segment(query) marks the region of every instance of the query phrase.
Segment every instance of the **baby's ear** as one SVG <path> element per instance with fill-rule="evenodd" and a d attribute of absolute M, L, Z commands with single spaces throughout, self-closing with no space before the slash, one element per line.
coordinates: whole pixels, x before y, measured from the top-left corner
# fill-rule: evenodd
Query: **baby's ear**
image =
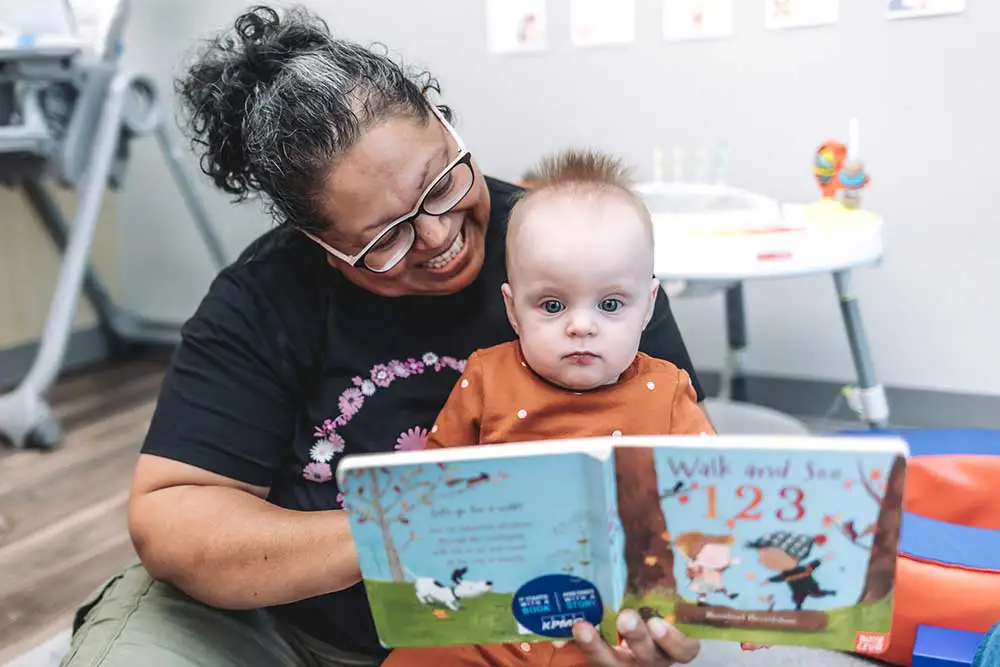
<path fill-rule="evenodd" d="M 516 335 L 519 335 L 519 329 L 514 308 L 512 290 L 509 283 L 503 283 L 501 287 L 501 292 L 503 297 L 506 313 L 509 321 Z"/>
<path fill-rule="evenodd" d="M 656 300 L 660 286 L 660 280 L 654 277 L 651 282 L 650 297 L 648 307 L 643 326 L 644 329 L 649 324 L 655 309 Z"/>

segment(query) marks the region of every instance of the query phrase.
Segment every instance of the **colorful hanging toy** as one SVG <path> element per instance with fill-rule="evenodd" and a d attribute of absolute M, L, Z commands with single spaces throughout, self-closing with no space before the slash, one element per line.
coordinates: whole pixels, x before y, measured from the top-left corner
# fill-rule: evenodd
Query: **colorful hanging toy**
<path fill-rule="evenodd" d="M 845 206 L 854 207 L 858 205 L 860 190 L 867 186 L 870 179 L 857 155 L 858 135 L 856 120 L 851 120 L 849 145 L 836 141 L 828 141 L 822 144 L 816 152 L 814 164 L 814 174 L 824 199 L 836 199 L 839 192 L 843 193 L 842 199 Z"/>

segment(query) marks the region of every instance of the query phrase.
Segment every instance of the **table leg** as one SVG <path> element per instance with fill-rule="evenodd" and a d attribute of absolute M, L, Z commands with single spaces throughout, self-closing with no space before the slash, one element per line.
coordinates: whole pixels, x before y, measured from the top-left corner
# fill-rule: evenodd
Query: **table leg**
<path fill-rule="evenodd" d="M 877 381 L 875 370 L 863 325 L 850 271 L 845 270 L 834 273 L 834 279 L 844 322 L 858 379 L 858 384 L 852 406 L 872 428 L 883 428 L 887 426 L 889 411 L 884 387 Z"/>
<path fill-rule="evenodd" d="M 744 362 L 743 361 L 747 340 L 746 322 L 742 283 L 737 282 L 725 290 L 725 312 L 727 343 L 727 356 L 719 396 L 737 401 L 748 401 Z"/>

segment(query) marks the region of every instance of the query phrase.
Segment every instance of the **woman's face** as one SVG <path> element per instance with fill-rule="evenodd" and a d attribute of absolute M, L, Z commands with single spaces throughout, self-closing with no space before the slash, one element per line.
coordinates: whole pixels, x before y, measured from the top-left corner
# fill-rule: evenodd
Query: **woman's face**
<path fill-rule="evenodd" d="M 339 252 L 355 255 L 384 228 L 413 209 L 422 194 L 441 174 L 459 153 L 459 146 L 444 124 L 432 115 L 426 123 L 406 117 L 394 117 L 368 129 L 349 151 L 339 160 L 326 179 L 321 204 L 333 226 L 319 237 Z M 450 210 L 440 216 L 420 215 L 413 222 L 415 237 L 412 248 L 398 264 L 384 273 L 373 273 L 360 264 L 356 268 L 329 253 L 328 260 L 350 280 L 369 291 L 382 296 L 429 295 L 451 294 L 469 285 L 479 273 L 485 257 L 485 235 L 489 220 L 490 200 L 485 180 L 473 161 L 474 179 L 471 190 Z"/>

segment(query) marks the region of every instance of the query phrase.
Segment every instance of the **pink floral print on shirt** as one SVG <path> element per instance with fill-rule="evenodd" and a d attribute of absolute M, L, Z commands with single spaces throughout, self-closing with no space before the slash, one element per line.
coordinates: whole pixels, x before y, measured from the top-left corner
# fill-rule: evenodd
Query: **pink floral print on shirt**
<path fill-rule="evenodd" d="M 333 477 L 331 466 L 327 463 L 321 463 L 313 461 L 306 465 L 303 471 L 304 478 L 309 481 L 319 483 L 325 483 L 331 481 Z"/>
<path fill-rule="evenodd" d="M 338 400 L 338 407 L 341 413 L 346 420 L 350 420 L 361 408 L 364 402 L 364 397 L 360 389 L 356 387 L 350 387 L 343 392 Z"/>
<path fill-rule="evenodd" d="M 379 387 L 385 388 L 389 386 L 395 377 L 389 367 L 383 364 L 379 364 L 372 368 L 371 373 L 372 382 Z"/>
<path fill-rule="evenodd" d="M 415 427 L 403 432 L 397 439 L 396 449 L 400 451 L 411 451 L 424 449 L 428 436 L 428 432 L 425 428 Z"/>
<path fill-rule="evenodd" d="M 335 418 L 326 420 L 314 429 L 315 443 L 310 449 L 310 462 L 303 469 L 303 476 L 308 482 L 327 483 L 333 479 L 331 462 L 336 455 L 344 451 L 345 441 L 338 429 L 351 421 L 363 407 L 366 400 L 378 391 L 389 388 L 394 382 L 430 371 L 439 372 L 448 369 L 462 374 L 468 361 L 448 356 L 441 356 L 428 351 L 419 358 L 396 359 L 373 366 L 365 377 L 359 376 L 352 377 L 352 385 L 344 390 L 338 398 L 337 405 L 339 413 Z M 396 449 L 402 451 L 423 449 L 428 436 L 427 429 L 414 427 L 400 434 L 396 442 Z"/>

